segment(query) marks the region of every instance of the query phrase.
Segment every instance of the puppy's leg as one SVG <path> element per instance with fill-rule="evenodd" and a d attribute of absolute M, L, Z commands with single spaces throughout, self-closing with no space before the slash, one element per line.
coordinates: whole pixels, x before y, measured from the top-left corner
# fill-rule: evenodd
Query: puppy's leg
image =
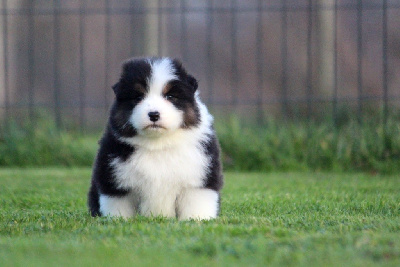
<path fill-rule="evenodd" d="M 140 200 L 142 201 L 139 206 L 140 214 L 146 216 L 161 216 L 165 217 L 172 218 L 176 217 L 175 204 L 176 194 L 171 193 L 170 195 L 165 195 L 159 194 L 147 195 Z"/>
<path fill-rule="evenodd" d="M 101 216 L 100 210 L 99 197 L 99 193 L 97 187 L 92 182 L 88 195 L 88 201 L 89 211 L 91 215 L 91 216 L 95 217 L 97 216 Z"/>
<path fill-rule="evenodd" d="M 126 217 L 131 217 L 135 214 L 135 210 L 134 203 L 132 196 L 128 193 L 127 195 L 119 197 L 116 196 L 100 195 L 99 201 L 100 205 L 100 211 L 103 216 L 118 216 L 128 218 Z"/>
<path fill-rule="evenodd" d="M 202 220 L 206 220 L 216 218 L 218 214 L 219 208 L 219 192 L 210 189 L 200 188 L 187 188 L 189 189 L 184 189 L 180 196 L 177 199 L 177 208 L 178 218 L 181 220 L 193 219 Z"/>

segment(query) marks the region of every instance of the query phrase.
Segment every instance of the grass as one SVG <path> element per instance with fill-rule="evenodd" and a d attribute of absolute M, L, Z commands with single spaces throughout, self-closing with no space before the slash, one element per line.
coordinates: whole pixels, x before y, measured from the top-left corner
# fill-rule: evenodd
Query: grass
<path fill-rule="evenodd" d="M 400 173 L 400 118 L 391 117 L 385 130 L 378 122 L 378 118 L 373 116 L 368 120 L 360 122 L 351 119 L 335 128 L 331 122 L 327 121 L 317 122 L 297 121 L 280 121 L 271 119 L 262 126 L 255 127 L 235 118 L 226 121 L 222 124 L 217 124 L 217 130 L 224 153 L 225 168 L 241 171 L 283 171 L 315 170 L 336 171 L 363 171 L 385 173 Z"/>
<path fill-rule="evenodd" d="M 20 124 L 12 123 L 0 130 L 0 166 L 17 166 L 21 167 L 34 166 L 91 166 L 98 148 L 97 142 L 101 135 L 83 135 L 76 131 L 69 132 L 65 131 L 59 131 L 54 124 L 48 121 L 40 120 L 35 126 L 29 123 L 25 124 Z"/>
<path fill-rule="evenodd" d="M 332 122 L 324 120 L 320 122 L 294 121 L 280 121 L 271 119 L 260 125 L 249 123 L 234 117 L 224 120 L 220 119 L 216 121 L 216 128 L 221 144 L 225 169 L 239 171 L 326 171 L 345 172 L 349 171 L 394 174 L 400 172 L 400 115 L 392 115 L 389 119 L 385 129 L 378 123 L 379 115 L 373 115 L 360 123 L 349 118 L 334 128 Z M 97 143 L 102 133 L 83 135 L 77 131 L 60 131 L 49 121 L 40 120 L 34 125 L 29 125 L 11 123 L 8 128 L 0 129 L 0 166 L 32 167 L 37 166 L 91 166 L 98 147 Z"/>
<path fill-rule="evenodd" d="M 221 215 L 218 219 L 206 222 L 189 221 L 181 222 L 174 219 L 137 217 L 128 220 L 105 218 L 91 218 L 86 211 L 86 194 L 90 177 L 90 169 L 68 169 L 58 168 L 14 169 L 0 169 L 0 266 L 139 266 L 143 265 L 240 266 L 395 266 L 400 266 L 400 185 L 397 175 L 342 174 L 320 173 L 227 173 L 223 193 Z"/>

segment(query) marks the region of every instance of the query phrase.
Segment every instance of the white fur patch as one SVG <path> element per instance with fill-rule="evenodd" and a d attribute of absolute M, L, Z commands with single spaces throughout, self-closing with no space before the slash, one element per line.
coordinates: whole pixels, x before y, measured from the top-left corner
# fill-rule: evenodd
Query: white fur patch
<path fill-rule="evenodd" d="M 217 192 L 213 190 L 207 189 L 192 188 L 188 188 L 183 190 L 181 194 L 177 200 L 177 208 L 178 218 L 181 220 L 193 219 L 202 220 L 206 220 L 218 217 L 217 216 L 219 207 L 218 202 L 219 196 Z"/>
<path fill-rule="evenodd" d="M 152 94 L 157 95 L 161 95 L 162 91 L 164 87 L 168 82 L 172 80 L 177 79 L 177 77 L 174 73 L 175 70 L 171 61 L 169 58 L 164 58 L 162 59 L 156 60 L 153 62 L 149 62 L 151 66 L 152 74 L 151 72 L 151 77 L 149 81 L 149 93 Z"/>
<path fill-rule="evenodd" d="M 129 195 L 121 197 L 112 197 L 105 195 L 100 195 L 99 201 L 100 203 L 100 211 L 103 216 L 113 216 L 130 217 L 134 215 L 135 213 L 134 203 L 133 198 Z"/>
<path fill-rule="evenodd" d="M 186 139 L 180 140 L 181 145 L 157 150 L 152 150 L 145 147 L 138 147 L 134 154 L 123 163 L 118 157 L 112 161 L 111 165 L 114 169 L 114 174 L 117 182 L 120 188 L 129 189 L 134 189 L 140 199 L 139 210 L 140 214 L 145 215 L 160 215 L 168 217 L 175 217 L 175 200 L 184 188 L 193 187 L 202 187 L 205 179 L 210 159 L 205 154 L 199 142 L 193 142 L 189 134 Z M 186 135 L 181 135 L 184 139 Z"/>

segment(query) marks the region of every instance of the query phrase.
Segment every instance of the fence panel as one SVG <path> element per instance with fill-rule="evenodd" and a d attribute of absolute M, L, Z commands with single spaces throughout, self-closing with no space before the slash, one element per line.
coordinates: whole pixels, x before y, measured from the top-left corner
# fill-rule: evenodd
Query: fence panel
<path fill-rule="evenodd" d="M 219 1 L 151 0 L 122 1 L 110 0 L 96 1 L 84 0 L 76 1 L 2 0 L 0 4 L 0 117 L 4 126 L 11 120 L 35 120 L 39 116 L 54 120 L 59 128 L 78 127 L 82 129 L 103 127 L 113 96 L 110 86 L 118 80 L 121 61 L 136 56 L 167 56 L 179 58 L 200 81 L 201 98 L 218 114 L 239 114 L 263 120 L 271 116 L 288 118 L 327 119 L 337 122 L 343 112 L 354 113 L 359 121 L 372 112 L 381 112 L 383 125 L 387 122 L 388 116 L 398 109 L 400 97 L 400 55 L 398 51 L 400 36 L 400 3 L 396 1 L 305 0 L 301 1 L 283 0 L 278 1 L 244 0 Z"/>

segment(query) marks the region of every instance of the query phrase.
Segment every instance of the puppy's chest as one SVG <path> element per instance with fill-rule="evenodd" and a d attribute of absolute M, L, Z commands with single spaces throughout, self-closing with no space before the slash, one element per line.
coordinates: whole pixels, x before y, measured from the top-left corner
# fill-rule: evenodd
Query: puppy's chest
<path fill-rule="evenodd" d="M 129 188 L 158 187 L 198 187 L 203 185 L 209 163 L 209 159 L 200 146 L 192 145 L 186 145 L 160 150 L 150 150 L 138 148 L 127 160 L 123 162 L 117 158 L 112 163 L 114 170 L 115 179 L 119 187 L 124 188 Z"/>

